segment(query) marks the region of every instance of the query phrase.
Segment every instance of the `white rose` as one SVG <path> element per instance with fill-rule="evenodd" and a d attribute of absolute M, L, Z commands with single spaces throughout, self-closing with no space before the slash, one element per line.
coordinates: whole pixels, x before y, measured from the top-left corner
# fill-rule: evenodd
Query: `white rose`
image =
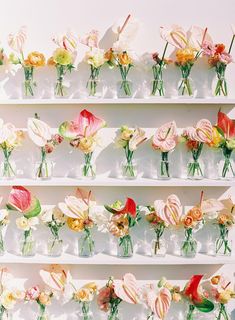
<path fill-rule="evenodd" d="M 0 221 L 1 223 L 4 219 L 8 218 L 8 210 L 6 209 L 1 209 L 0 212 Z"/>
<path fill-rule="evenodd" d="M 24 217 L 20 217 L 22 218 L 17 218 L 16 221 L 16 225 L 18 229 L 25 231 L 29 231 L 31 227 L 30 226 L 29 219 L 28 219 Z"/>
<path fill-rule="evenodd" d="M 1 295 L 0 298 L 0 302 L 3 307 L 8 310 L 13 309 L 14 306 L 16 302 L 16 300 L 15 296 L 13 292 L 8 290 L 4 290 Z"/>

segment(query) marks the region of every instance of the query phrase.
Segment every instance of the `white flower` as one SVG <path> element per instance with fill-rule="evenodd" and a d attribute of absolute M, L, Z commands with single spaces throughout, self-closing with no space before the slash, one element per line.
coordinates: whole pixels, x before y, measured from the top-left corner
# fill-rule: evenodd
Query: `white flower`
<path fill-rule="evenodd" d="M 63 214 L 69 217 L 74 218 L 86 219 L 87 218 L 89 209 L 95 205 L 95 202 L 93 201 L 89 201 L 89 207 L 88 205 L 83 199 L 75 197 L 76 196 L 68 196 L 65 198 L 65 202 L 63 204 L 62 202 L 58 204 L 59 209 L 63 212 Z"/>
<path fill-rule="evenodd" d="M 11 49 L 20 54 L 24 51 L 23 50 L 27 37 L 27 30 L 26 26 L 22 26 L 18 32 L 14 34 L 9 34 L 8 39 L 8 43 Z"/>
<path fill-rule="evenodd" d="M 40 215 L 40 218 L 43 223 L 48 223 L 52 221 L 53 219 L 53 208 L 47 208 L 49 209 L 45 209 Z"/>
<path fill-rule="evenodd" d="M 30 138 L 36 145 L 40 147 L 44 147 L 47 143 L 52 137 L 51 128 L 44 122 L 38 119 L 33 118 L 29 118 L 27 123 L 28 133 L 28 134 Z"/>
<path fill-rule="evenodd" d="M 35 231 L 36 227 L 35 227 L 39 222 L 39 221 L 37 217 L 33 217 L 28 219 L 24 217 L 20 217 L 22 218 L 17 218 L 16 220 L 16 224 L 18 228 L 19 229 L 25 231 L 29 231 L 30 229 L 34 229 Z"/>
<path fill-rule="evenodd" d="M 3 291 L 0 297 L 0 303 L 4 308 L 8 310 L 13 309 L 14 306 L 16 302 L 16 298 L 13 292 L 9 290 L 7 290 L 7 289 Z"/>
<path fill-rule="evenodd" d="M 10 123 L 6 123 L 5 125 L 2 119 L 0 119 L 0 144 L 4 143 L 5 142 L 9 144 L 10 145 L 14 145 L 17 139 L 16 129 L 14 125 Z"/>
<path fill-rule="evenodd" d="M 126 43 L 130 43 L 136 38 L 140 25 L 140 21 L 134 18 L 129 15 L 127 18 L 125 17 L 122 18 L 115 23 L 112 27 L 112 31 L 116 34 L 117 34 L 119 39 L 126 42 Z"/>
<path fill-rule="evenodd" d="M 89 214 L 95 225 L 96 225 L 99 232 L 105 233 L 109 232 L 108 227 L 108 225 L 111 219 L 112 214 L 106 210 L 102 209 L 104 208 L 95 207 L 90 210 L 90 214 Z"/>
<path fill-rule="evenodd" d="M 98 68 L 102 66 L 106 61 L 105 57 L 104 56 L 104 50 L 96 48 L 93 48 L 93 49 L 87 52 L 86 53 L 84 60 L 84 61 L 93 66 L 96 68 Z"/>
<path fill-rule="evenodd" d="M 1 209 L 0 212 L 0 224 L 8 224 L 9 222 L 9 218 L 8 220 L 9 216 L 9 213 L 7 209 Z"/>

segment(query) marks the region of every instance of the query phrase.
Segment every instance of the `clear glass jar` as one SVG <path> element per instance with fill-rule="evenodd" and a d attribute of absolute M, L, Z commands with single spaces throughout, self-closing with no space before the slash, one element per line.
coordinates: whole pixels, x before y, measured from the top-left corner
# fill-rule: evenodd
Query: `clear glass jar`
<path fill-rule="evenodd" d="M 162 79 L 157 79 L 159 80 L 152 80 L 151 83 L 151 90 L 150 94 L 153 96 L 164 97 L 164 83 Z"/>
<path fill-rule="evenodd" d="M 153 239 L 151 245 L 151 253 L 152 257 L 164 257 L 166 255 L 167 249 L 167 245 L 165 240 L 163 239 Z"/>
<path fill-rule="evenodd" d="M 47 253 L 50 257 L 51 256 L 57 257 L 62 255 L 63 251 L 63 240 L 58 238 L 51 238 L 53 239 L 49 239 L 47 243 Z"/>
<path fill-rule="evenodd" d="M 108 316 L 108 320 L 121 320 L 120 315 L 119 317 L 119 312 L 118 307 L 114 308 L 111 308 L 111 309 Z"/>
<path fill-rule="evenodd" d="M 79 252 L 79 256 L 82 257 L 90 257 L 94 256 L 95 252 L 95 243 L 93 239 L 92 235 L 89 229 L 88 229 L 84 231 L 83 232 L 80 238 L 79 239 L 78 246 Z"/>
<path fill-rule="evenodd" d="M 9 310 L 5 309 L 2 305 L 0 308 L 0 319 L 3 320 L 11 320 L 13 319 L 11 310 Z"/>
<path fill-rule="evenodd" d="M 49 160 L 45 160 L 43 161 L 39 161 L 35 163 L 35 171 L 34 169 L 35 174 L 35 178 L 38 179 L 44 180 L 51 179 L 53 175 L 54 163 L 54 162 Z"/>
<path fill-rule="evenodd" d="M 102 98 L 103 98 L 104 94 L 104 82 L 99 79 L 89 79 L 87 83 L 87 88 L 89 97 Z"/>
<path fill-rule="evenodd" d="M 215 244 L 215 252 L 217 256 L 231 256 L 232 252 L 232 240 L 230 240 L 226 237 L 227 238 L 220 237 L 216 239 Z"/>
<path fill-rule="evenodd" d="M 82 178 L 89 179 L 95 179 L 96 175 L 96 166 L 92 158 L 92 153 L 87 153 L 89 154 L 84 154 L 85 160 L 84 164 L 81 165 L 81 174 Z"/>
<path fill-rule="evenodd" d="M 204 178 L 204 176 L 203 172 L 202 167 L 199 161 L 195 160 L 190 160 L 187 166 L 188 172 L 187 170 L 187 175 L 188 179 L 195 180 L 200 180 Z"/>
<path fill-rule="evenodd" d="M 132 239 L 130 235 L 127 235 L 118 239 L 117 249 L 117 253 L 118 257 L 124 258 L 128 258 L 133 256 L 133 246 Z"/>
<path fill-rule="evenodd" d="M 94 319 L 93 314 L 90 307 L 90 302 L 81 302 L 79 303 L 80 309 L 78 314 L 78 318 L 84 320 L 90 320 Z"/>
<path fill-rule="evenodd" d="M 40 305 L 40 309 L 39 314 L 37 318 L 37 320 L 49 320 L 50 318 L 45 306 L 44 305 Z"/>
<path fill-rule="evenodd" d="M 126 160 L 124 160 L 121 164 L 121 168 L 122 178 L 130 180 L 135 179 L 137 178 L 138 172 L 138 166 L 136 161 L 134 160 L 133 160 L 129 162 Z"/>
<path fill-rule="evenodd" d="M 222 149 L 223 161 L 222 159 L 219 163 L 218 170 L 219 168 L 219 177 L 222 179 L 226 180 L 230 180 L 235 178 L 235 173 L 234 162 L 232 158 L 231 157 L 233 150 L 230 150 L 226 148 L 223 151 Z"/>
<path fill-rule="evenodd" d="M 160 163 L 160 167 L 158 171 L 158 178 L 163 180 L 167 180 L 171 179 L 170 166 L 170 162 L 168 161 L 161 160 Z"/>
<path fill-rule="evenodd" d="M 186 258 L 194 258 L 196 256 L 197 252 L 198 243 L 197 242 L 195 239 L 191 238 L 192 239 L 182 241 L 181 248 L 181 256 L 185 257 Z"/>
<path fill-rule="evenodd" d="M 20 252 L 22 256 L 34 256 L 36 253 L 36 242 L 32 234 L 32 231 L 30 230 L 28 231 L 24 231 L 23 237 L 22 235 L 19 242 L 20 248 Z"/>
<path fill-rule="evenodd" d="M 189 77 L 184 77 L 186 78 L 182 78 L 178 84 L 178 95 L 179 97 L 188 98 L 193 98 L 195 94 L 194 84 L 192 79 Z"/>
<path fill-rule="evenodd" d="M 34 67 L 30 66 L 25 66 L 23 67 L 24 73 L 24 77 L 23 88 L 23 97 L 26 98 L 32 98 L 35 96 L 35 92 L 37 87 L 37 85 L 33 78 L 34 71 Z"/>
<path fill-rule="evenodd" d="M 117 97 L 120 98 L 132 98 L 133 96 L 133 85 L 132 81 L 128 80 L 117 81 Z"/>
<path fill-rule="evenodd" d="M 16 176 L 16 165 L 14 161 L 8 159 L 4 159 L 4 160 L 5 161 L 1 162 L 0 169 L 0 175 L 2 179 L 10 180 L 15 178 Z"/>
<path fill-rule="evenodd" d="M 0 227 L 0 256 L 3 256 L 5 252 L 5 248 L 3 234 L 3 229 L 4 228 Z"/>

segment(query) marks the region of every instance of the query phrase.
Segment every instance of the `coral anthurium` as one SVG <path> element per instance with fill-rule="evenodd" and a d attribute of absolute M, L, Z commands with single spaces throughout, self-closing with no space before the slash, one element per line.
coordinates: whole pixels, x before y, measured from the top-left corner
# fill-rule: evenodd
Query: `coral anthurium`
<path fill-rule="evenodd" d="M 120 209 L 113 208 L 109 206 L 105 205 L 106 210 L 114 214 L 118 214 L 123 215 L 127 214 L 133 217 L 134 219 L 136 216 L 136 212 L 137 214 L 136 208 L 136 204 L 134 200 L 130 198 L 127 198 L 126 202 L 124 207 Z"/>

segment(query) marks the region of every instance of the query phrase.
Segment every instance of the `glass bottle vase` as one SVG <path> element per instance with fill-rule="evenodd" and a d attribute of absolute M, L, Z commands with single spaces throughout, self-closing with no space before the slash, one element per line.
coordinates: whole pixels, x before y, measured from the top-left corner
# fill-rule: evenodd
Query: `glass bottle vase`
<path fill-rule="evenodd" d="M 2 179 L 10 180 L 15 178 L 16 176 L 16 167 L 15 162 L 9 159 L 10 158 L 5 158 L 4 161 L 1 162 L 0 171 L 0 175 Z"/>
<path fill-rule="evenodd" d="M 230 256 L 232 253 L 232 241 L 228 239 L 229 232 L 228 228 L 223 224 L 219 224 L 219 227 L 220 235 L 216 240 L 215 245 L 215 249 L 216 255 L 221 256 Z"/>
<path fill-rule="evenodd" d="M 166 255 L 167 249 L 166 241 L 164 239 L 160 239 L 156 238 L 157 239 L 153 239 L 151 245 L 151 253 L 152 257 L 164 257 Z"/>
<path fill-rule="evenodd" d="M 82 320 L 92 320 L 93 318 L 93 314 L 90 309 L 90 302 L 80 302 L 79 305 L 80 305 L 80 309 L 78 314 L 78 318 Z"/>
<path fill-rule="evenodd" d="M 35 177 L 36 179 L 47 180 L 52 178 L 53 174 L 54 162 L 53 162 L 49 160 L 45 159 L 46 160 L 36 162 L 35 165 Z"/>
<path fill-rule="evenodd" d="M 133 246 L 132 239 L 130 235 L 125 235 L 127 236 L 120 237 L 118 240 L 118 245 L 117 249 L 118 257 L 124 258 L 128 258 L 133 256 Z"/>
<path fill-rule="evenodd" d="M 94 179 L 96 176 L 96 166 L 92 159 L 93 152 L 84 154 L 84 164 L 81 165 L 81 170 L 82 178 Z"/>
<path fill-rule="evenodd" d="M 190 228 L 186 228 L 185 231 L 185 240 L 182 242 L 181 247 L 181 255 L 184 257 L 189 258 L 193 258 L 196 256 L 197 252 L 197 241 L 194 239 L 193 234 L 193 230 Z"/>
<path fill-rule="evenodd" d="M 194 89 L 193 80 L 189 77 L 183 77 L 180 81 L 178 87 L 178 93 L 179 97 L 189 98 L 193 98 L 194 94 Z"/>
<path fill-rule="evenodd" d="M 89 79 L 87 83 L 87 88 L 89 96 L 89 97 L 102 98 L 104 95 L 104 88 L 103 81 L 102 81 L 99 79 Z"/>
<path fill-rule="evenodd" d="M 131 161 L 125 160 L 121 163 L 121 168 L 122 178 L 130 180 L 136 179 L 137 178 L 138 170 L 138 166 L 136 161 L 134 160 L 129 160 Z"/>
<path fill-rule="evenodd" d="M 112 308 L 111 306 L 111 309 L 109 313 L 108 318 L 107 320 L 120 320 L 118 307 L 117 306 L 113 306 Z"/>
<path fill-rule="evenodd" d="M 32 66 L 23 66 L 24 74 L 23 91 L 23 96 L 26 98 L 30 97 L 34 97 L 35 93 L 36 83 L 33 78 L 34 71 L 34 67 Z"/>
<path fill-rule="evenodd" d="M 161 157 L 160 166 L 158 172 L 158 178 L 160 179 L 167 180 L 171 178 L 170 167 L 170 163 L 168 159 L 168 156 L 169 152 L 163 152 L 161 153 Z"/>
<path fill-rule="evenodd" d="M 91 232 L 89 229 L 85 229 L 82 234 L 80 238 L 79 239 L 78 245 L 79 251 L 79 256 L 82 257 L 90 257 L 94 255 L 95 253 L 95 243 L 92 236 Z"/>
<path fill-rule="evenodd" d="M 52 256 L 57 257 L 62 255 L 63 251 L 63 240 L 58 238 L 52 238 L 48 240 L 47 245 L 47 252 L 48 256 Z"/>
<path fill-rule="evenodd" d="M 133 94 L 133 85 L 132 81 L 128 80 L 129 79 L 125 79 L 121 81 L 118 81 L 117 84 L 117 97 L 120 98 L 132 98 Z"/>
<path fill-rule="evenodd" d="M 36 253 L 36 242 L 32 234 L 32 230 L 30 229 L 31 230 L 24 231 L 23 235 L 20 240 L 20 252 L 22 256 L 34 256 Z"/>
<path fill-rule="evenodd" d="M 223 149 L 222 147 L 223 159 L 219 164 L 219 174 L 221 179 L 224 179 L 229 180 L 234 178 L 235 176 L 234 163 L 232 158 L 231 160 L 233 149 L 229 149 L 226 147 L 224 147 Z"/>
<path fill-rule="evenodd" d="M 0 227 L 0 256 L 3 256 L 5 252 L 5 248 L 3 234 L 3 229 L 4 228 Z"/>

